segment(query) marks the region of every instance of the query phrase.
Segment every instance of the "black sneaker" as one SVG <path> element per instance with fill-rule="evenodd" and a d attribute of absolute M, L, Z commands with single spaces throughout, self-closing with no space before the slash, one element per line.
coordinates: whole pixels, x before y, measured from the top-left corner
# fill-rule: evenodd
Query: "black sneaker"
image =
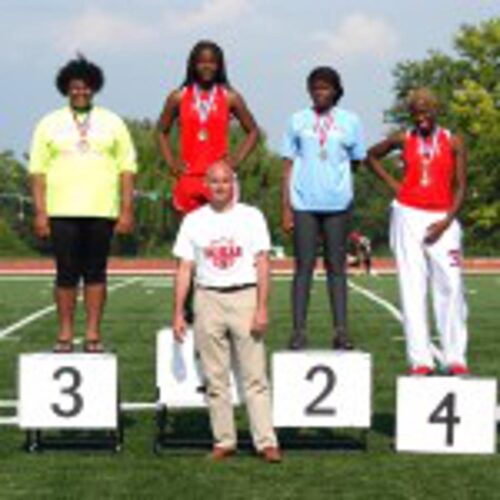
<path fill-rule="evenodd" d="M 289 341 L 288 348 L 291 350 L 302 350 L 306 348 L 307 342 L 306 335 L 304 331 L 294 331 L 291 336 Z"/>
<path fill-rule="evenodd" d="M 334 350 L 352 350 L 354 349 L 354 345 L 352 341 L 346 336 L 338 336 L 333 339 L 332 346 Z"/>

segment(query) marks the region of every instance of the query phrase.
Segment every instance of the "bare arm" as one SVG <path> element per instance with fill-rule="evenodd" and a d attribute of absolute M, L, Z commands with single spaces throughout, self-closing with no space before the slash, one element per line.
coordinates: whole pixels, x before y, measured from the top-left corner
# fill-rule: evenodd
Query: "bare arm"
<path fill-rule="evenodd" d="M 181 91 L 175 89 L 167 98 L 158 123 L 158 133 L 160 149 L 164 159 L 172 173 L 176 176 L 180 175 L 184 169 L 184 166 L 180 160 L 174 154 L 170 142 L 170 136 L 174 123 L 178 118 L 181 95 Z"/>
<path fill-rule="evenodd" d="M 270 271 L 269 256 L 267 252 L 259 252 L 256 257 L 257 285 L 257 305 L 252 326 L 252 332 L 258 335 L 264 335 L 268 325 L 268 305 L 270 282 Z"/>
<path fill-rule="evenodd" d="M 290 181 L 293 164 L 293 160 L 286 158 L 283 161 L 283 173 L 281 190 L 282 198 L 282 228 L 285 233 L 288 233 L 293 230 L 293 214 L 291 206 L 290 197 Z"/>
<path fill-rule="evenodd" d="M 396 193 L 400 190 L 400 182 L 391 175 L 384 167 L 381 160 L 394 150 L 402 148 L 404 138 L 401 132 L 388 137 L 371 147 L 368 152 L 367 157 L 366 164 L 390 189 Z"/>
<path fill-rule="evenodd" d="M 46 206 L 46 178 L 45 174 L 34 174 L 30 176 L 31 182 L 31 188 L 35 211 L 34 227 L 34 231 L 37 236 L 43 238 L 50 236 L 50 229 Z"/>
<path fill-rule="evenodd" d="M 454 183 L 454 194 L 452 204 L 445 218 L 430 225 L 427 229 L 427 234 L 425 240 L 426 244 L 432 244 L 436 242 L 450 225 L 457 215 L 461 208 L 464 202 L 467 184 L 467 151 L 462 137 L 456 135 L 452 137 L 452 143 L 453 153 L 455 157 L 456 165 Z"/>
<path fill-rule="evenodd" d="M 133 204 L 135 177 L 135 173 L 125 171 L 120 174 L 120 190 L 121 194 L 120 203 L 120 213 L 115 228 L 115 232 L 119 234 L 128 234 L 132 232 L 134 227 L 134 208 Z"/>
<path fill-rule="evenodd" d="M 255 147 L 259 139 L 260 133 L 254 117 L 248 108 L 242 96 L 232 89 L 228 94 L 230 112 L 236 117 L 246 134 L 246 136 L 242 143 L 238 146 L 236 150 L 229 160 L 231 166 L 235 169 L 245 160 Z"/>
<path fill-rule="evenodd" d="M 448 214 L 448 218 L 452 219 L 456 217 L 463 205 L 465 198 L 467 186 L 467 150 L 462 136 L 456 134 L 452 139 L 453 152 L 455 156 L 456 162 L 454 194 L 453 204 Z"/>
<path fill-rule="evenodd" d="M 192 278 L 194 266 L 194 262 L 181 259 L 178 263 L 175 279 L 174 290 L 173 328 L 174 337 L 177 342 L 182 342 L 184 338 L 186 330 L 186 324 L 184 316 L 184 308 Z"/>

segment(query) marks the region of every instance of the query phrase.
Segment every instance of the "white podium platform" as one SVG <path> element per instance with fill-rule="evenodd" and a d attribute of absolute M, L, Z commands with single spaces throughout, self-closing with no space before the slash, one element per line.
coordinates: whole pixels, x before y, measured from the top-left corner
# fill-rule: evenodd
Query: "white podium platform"
<path fill-rule="evenodd" d="M 118 451 L 122 441 L 122 432 L 119 415 L 118 370 L 117 356 L 107 353 L 92 354 L 84 353 L 32 353 L 19 355 L 18 380 L 19 404 L 18 409 L 19 427 L 27 432 L 27 447 L 30 452 L 42 447 L 41 431 L 57 430 L 94 431 L 108 431 L 112 435 L 111 444 Z"/>
<path fill-rule="evenodd" d="M 275 427 L 326 427 L 331 428 L 338 427 L 367 429 L 371 426 L 372 404 L 372 384 L 371 379 L 372 367 L 371 354 L 357 351 L 284 351 L 273 354 L 272 361 L 273 411 Z"/>
<path fill-rule="evenodd" d="M 199 444 L 199 439 L 192 437 L 181 439 L 171 433 L 167 436 L 167 416 L 171 410 L 194 409 L 204 409 L 207 405 L 205 396 L 206 392 L 206 386 L 199 359 L 195 351 L 193 331 L 189 328 L 182 343 L 176 342 L 171 328 L 164 328 L 157 333 L 156 342 L 156 381 L 157 391 L 156 414 L 157 432 L 154 439 L 153 449 L 158 455 L 165 447 L 188 446 Z M 239 405 L 242 399 L 237 366 L 233 366 L 231 372 L 231 388 L 233 405 Z M 204 445 L 211 446 L 211 438 L 203 441 Z"/>
<path fill-rule="evenodd" d="M 397 381 L 396 451 L 438 453 L 446 454 L 459 453 L 489 454 L 496 452 L 496 414 L 497 380 L 487 378 L 435 376 L 429 377 L 399 377 Z"/>
<path fill-rule="evenodd" d="M 206 387 L 199 360 L 196 354 L 194 344 L 194 336 L 192 330 L 188 330 L 182 343 L 175 342 L 171 328 L 165 328 L 157 333 L 156 348 L 156 381 L 158 392 L 158 403 L 164 404 L 169 408 L 201 408 L 206 407 L 205 395 Z M 237 367 L 233 367 L 231 376 L 232 396 L 233 404 L 238 405 L 241 401 L 238 383 Z"/>

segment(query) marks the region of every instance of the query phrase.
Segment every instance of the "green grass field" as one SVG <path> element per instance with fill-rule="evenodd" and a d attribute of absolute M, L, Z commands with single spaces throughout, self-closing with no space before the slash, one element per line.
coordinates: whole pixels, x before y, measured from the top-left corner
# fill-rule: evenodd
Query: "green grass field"
<path fill-rule="evenodd" d="M 335 498 L 434 499 L 498 498 L 500 494 L 500 456 L 443 456 L 396 454 L 393 449 L 396 376 L 405 370 L 401 325 L 384 308 L 356 292 L 350 292 L 350 322 L 352 335 L 359 347 L 374 354 L 374 415 L 366 452 L 315 450 L 286 451 L 285 461 L 279 466 L 268 466 L 245 449 L 231 462 L 214 464 L 206 459 L 203 450 L 168 452 L 158 457 L 151 452 L 155 426 L 152 412 L 127 414 L 124 447 L 122 453 L 63 451 L 29 454 L 22 450 L 24 435 L 16 427 L 0 427 L 0 498 L 201 498 L 287 499 L 292 498 Z M 142 278 L 110 294 L 103 330 L 106 343 L 118 353 L 123 400 L 153 402 L 155 393 L 154 362 L 155 333 L 169 321 L 171 306 L 170 280 L 157 278 Z M 500 291 L 500 276 L 467 277 L 470 314 L 470 366 L 475 374 L 500 377 L 500 357 L 498 299 Z M 49 350 L 55 339 L 55 314 L 51 312 L 0 340 L 0 399 L 16 399 L 16 358 L 19 353 Z M 8 280 L 0 277 L 0 330 L 52 303 L 52 285 L 49 279 Z M 269 351 L 281 349 L 286 345 L 290 319 L 288 282 L 276 280 L 273 290 L 271 304 L 271 324 L 268 340 Z M 328 347 L 330 342 L 329 315 L 323 281 L 315 282 L 310 311 L 311 347 Z M 393 304 L 398 305 L 395 277 L 356 277 L 353 282 L 376 293 Z M 175 415 L 175 421 L 193 422 L 193 434 L 206 435 L 205 416 L 188 412 Z M 325 438 L 325 431 L 308 430 L 305 435 L 319 443 Z M 239 410 L 238 420 L 241 430 L 246 428 L 245 415 Z M 111 284 L 123 281 L 130 278 L 113 278 Z M 79 335 L 83 334 L 81 314 L 79 320 Z"/>

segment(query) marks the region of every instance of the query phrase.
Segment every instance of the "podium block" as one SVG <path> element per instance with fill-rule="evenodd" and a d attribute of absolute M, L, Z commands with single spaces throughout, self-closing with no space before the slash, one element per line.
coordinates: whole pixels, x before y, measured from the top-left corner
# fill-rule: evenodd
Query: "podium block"
<path fill-rule="evenodd" d="M 176 342 L 171 328 L 165 328 L 157 333 L 156 381 L 158 390 L 158 403 L 164 404 L 170 408 L 199 408 L 206 407 L 205 395 L 206 387 L 198 356 L 195 351 L 193 330 L 187 330 L 183 343 Z M 231 376 L 232 396 L 233 404 L 240 404 L 239 390 L 237 386 L 237 367 L 233 367 Z"/>
<path fill-rule="evenodd" d="M 19 396 L 19 426 L 25 430 L 64 429 L 118 429 L 118 377 L 117 358 L 114 354 L 52 353 L 36 353 L 34 354 L 21 354 L 19 358 L 18 384 Z"/>
<path fill-rule="evenodd" d="M 441 453 L 468 453 L 485 454 L 494 453 L 496 449 L 496 402 L 497 384 L 496 379 L 459 377 L 405 377 L 397 379 L 397 406 L 396 447 L 397 451 Z"/>
<path fill-rule="evenodd" d="M 274 354 L 272 360 L 273 406 L 274 426 L 279 427 L 345 427 L 366 429 L 370 427 L 372 391 L 371 384 L 371 354 L 355 351 L 282 351 Z"/>

